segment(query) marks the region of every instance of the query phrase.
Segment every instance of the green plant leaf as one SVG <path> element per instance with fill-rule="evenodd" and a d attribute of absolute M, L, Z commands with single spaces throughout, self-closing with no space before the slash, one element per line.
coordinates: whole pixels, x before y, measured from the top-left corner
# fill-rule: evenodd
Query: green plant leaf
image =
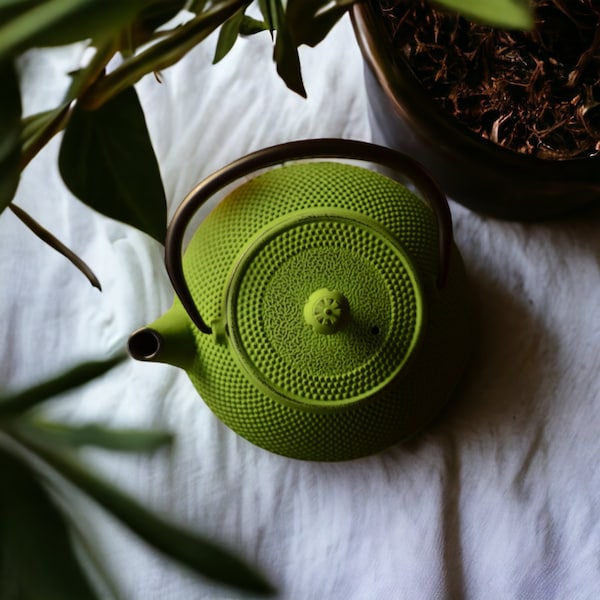
<path fill-rule="evenodd" d="M 143 540 L 166 555 L 191 568 L 198 573 L 218 582 L 230 585 L 240 589 L 258 594 L 271 595 L 274 589 L 261 576 L 242 561 L 219 546 L 166 521 L 143 506 L 93 474 L 80 463 L 63 452 L 57 451 L 54 445 L 44 443 L 42 439 L 32 435 L 25 428 L 15 429 L 8 428 L 6 432 L 16 441 L 58 472 L 63 477 L 92 498 Z"/>
<path fill-rule="evenodd" d="M 273 56 L 277 66 L 277 72 L 289 89 L 306 98 L 307 96 L 302 77 L 300 61 L 297 48 L 288 30 L 281 27 L 277 32 L 274 52 Z"/>
<path fill-rule="evenodd" d="M 241 0 L 224 0 L 216 4 L 211 3 L 210 8 L 184 24 L 171 30 L 167 35 L 138 54 L 125 61 L 111 72 L 97 80 L 88 90 L 83 101 L 86 108 L 92 110 L 101 106 L 111 98 L 139 81 L 142 77 L 151 72 L 161 71 L 175 64 L 220 26 L 245 3 Z"/>
<path fill-rule="evenodd" d="M 527 30 L 533 28 L 534 22 L 532 4 L 527 0 L 434 0 L 435 3 L 443 7 L 457 12 L 469 19 L 493 26 L 511 29 L 520 29 Z"/>
<path fill-rule="evenodd" d="M 88 362 L 77 366 L 56 377 L 21 392 L 8 396 L 0 397 L 0 416 L 5 417 L 21 414 L 35 407 L 54 396 L 61 394 L 80 386 L 102 375 L 126 358 L 120 355 L 107 360 Z"/>
<path fill-rule="evenodd" d="M 150 2 L 141 10 L 137 19 L 137 23 L 145 30 L 149 32 L 153 31 L 176 16 L 186 5 L 187 0 L 156 0 Z"/>
<path fill-rule="evenodd" d="M 306 93 L 303 82 L 297 46 L 288 25 L 284 6 L 281 0 L 265 0 L 259 3 L 266 24 L 271 31 L 276 30 L 275 46 L 273 56 L 279 76 L 283 79 L 288 88 L 306 98 Z"/>
<path fill-rule="evenodd" d="M 9 62 L 0 62 L 0 79 L 2 83 L 2 93 L 0 93 L 0 213 L 6 208 L 13 198 L 18 185 L 20 174 L 21 140 L 21 101 L 19 83 L 13 64 Z"/>
<path fill-rule="evenodd" d="M 193 0 L 186 6 L 187 10 L 197 15 L 204 11 L 207 4 L 209 4 L 209 0 Z"/>
<path fill-rule="evenodd" d="M 240 29 L 244 20 L 244 14 L 247 6 L 243 6 L 231 17 L 225 21 L 220 30 L 213 61 L 213 65 L 217 63 L 225 57 L 233 47 L 240 33 Z"/>
<path fill-rule="evenodd" d="M 164 243 L 167 219 L 165 194 L 157 161 L 146 125 L 144 114 L 135 89 L 130 86 L 97 109 L 92 111 L 76 107 L 64 134 L 59 155 L 59 169 L 62 177 L 69 190 L 85 204 L 103 214 L 142 230 L 160 242 Z"/>
<path fill-rule="evenodd" d="M 264 22 L 245 15 L 242 21 L 240 28 L 240 35 L 245 36 L 251 36 L 268 30 Z"/>
<path fill-rule="evenodd" d="M 7 453 L 0 450 L 0 471 L 2 475 L 2 493 L 0 499 L 0 511 L 2 546 L 10 552 L 11 574 L 19 597 L 30 599 L 61 600 L 69 599 L 92 600 L 98 598 L 74 553 L 67 523 L 47 492 L 36 479 L 32 471 Z"/>
<path fill-rule="evenodd" d="M 258 5 L 264 21 L 266 27 L 271 33 L 275 30 L 277 26 L 277 12 L 275 4 L 280 4 L 279 0 L 258 0 Z"/>
<path fill-rule="evenodd" d="M 125 429 L 113 429 L 94 424 L 79 426 L 74 426 L 38 419 L 29 419 L 25 422 L 35 435 L 45 436 L 49 442 L 68 447 L 94 446 L 109 450 L 125 452 L 151 452 L 173 442 L 173 434 L 165 431 L 155 430 Z"/>
<path fill-rule="evenodd" d="M 133 20 L 144 4 L 144 0 L 29 0 L 21 3 L 8 2 L 3 13 L 4 7 L 0 6 L 1 23 L 0 28 L 0 57 L 34 47 L 64 45 L 83 40 L 100 37 L 115 37 L 128 24 Z"/>
<path fill-rule="evenodd" d="M 352 2 L 342 1 L 332 3 L 330 0 L 289 0 L 286 9 L 286 19 L 295 44 L 299 46 L 303 44 L 314 47 L 324 39 L 339 20 L 347 11 Z"/>
<path fill-rule="evenodd" d="M 136 48 L 153 37 L 155 30 L 175 17 L 185 6 L 187 0 L 154 0 L 141 10 L 135 21 L 131 27 L 130 41 L 133 48 Z M 122 53 L 124 48 L 121 48 Z"/>
<path fill-rule="evenodd" d="M 4 23 L 11 19 L 15 18 L 17 16 L 26 12 L 37 5 L 38 5 L 44 0 L 0 0 L 0 22 Z"/>
<path fill-rule="evenodd" d="M 28 228 L 31 232 L 68 260 L 87 278 L 91 285 L 101 291 L 101 285 L 97 277 L 88 265 L 70 249 L 43 227 L 26 212 L 24 211 L 13 202 L 10 204 L 9 208 Z"/>

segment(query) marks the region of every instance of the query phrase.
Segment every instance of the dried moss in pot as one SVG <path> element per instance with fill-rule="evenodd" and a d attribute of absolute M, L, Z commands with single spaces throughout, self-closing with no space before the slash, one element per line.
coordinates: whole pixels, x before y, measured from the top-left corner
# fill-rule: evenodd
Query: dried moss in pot
<path fill-rule="evenodd" d="M 477 134 L 511 150 L 545 159 L 567 159 L 598 154 L 600 150 L 600 4 L 595 0 L 535 0 L 536 28 L 529 32 L 500 30 L 470 22 L 456 15 L 436 10 L 431 3 L 424 0 L 381 0 L 381 7 L 388 20 L 394 46 L 404 56 L 421 82 L 445 110 Z"/>

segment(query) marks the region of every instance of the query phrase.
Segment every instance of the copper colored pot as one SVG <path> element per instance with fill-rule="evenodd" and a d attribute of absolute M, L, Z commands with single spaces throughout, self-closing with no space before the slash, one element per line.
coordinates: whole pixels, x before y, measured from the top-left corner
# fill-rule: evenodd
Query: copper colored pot
<path fill-rule="evenodd" d="M 425 166 L 452 199 L 475 211 L 496 217 L 519 220 L 538 220 L 560 216 L 600 200 L 600 156 L 563 160 L 547 160 L 513 152 L 475 134 L 459 123 L 433 100 L 417 78 L 406 61 L 394 54 L 382 15 L 377 8 L 366 2 L 360 2 L 352 8 L 353 27 L 366 64 L 365 74 L 374 142 L 391 147 L 411 156 Z"/>

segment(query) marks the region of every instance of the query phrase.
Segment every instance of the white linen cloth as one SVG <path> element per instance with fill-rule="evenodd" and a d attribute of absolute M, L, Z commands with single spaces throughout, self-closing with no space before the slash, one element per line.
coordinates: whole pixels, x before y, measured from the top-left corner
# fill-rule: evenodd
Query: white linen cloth
<path fill-rule="evenodd" d="M 600 204 L 586 213 L 543 224 L 519 224 L 482 217 L 452 203 L 456 237 L 478 298 L 481 335 L 477 352 L 457 396 L 439 420 L 416 440 L 362 460 L 332 464 L 309 463 L 275 456 L 244 441 L 220 423 L 198 397 L 186 375 L 173 367 L 129 361 L 91 384 L 53 403 L 54 416 L 75 422 L 98 421 L 115 426 L 168 428 L 177 434 L 175 446 L 150 458 L 88 450 L 84 456 L 108 479 L 172 520 L 219 541 L 259 567 L 276 586 L 281 600 L 511 599 L 518 600 L 591 600 L 600 597 Z M 66 261 L 32 236 L 8 210 L 0 216 L 1 347 L 0 382 L 11 390 L 36 382 L 84 359 L 103 357 L 125 346 L 129 333 L 167 310 L 173 295 L 162 262 L 162 247 L 143 234 L 92 212 L 67 193 L 56 171 L 57 139 L 27 167 L 15 201 L 90 263 L 104 285 L 102 294 L 92 288 Z M 148 76 L 138 86 L 166 186 L 170 214 L 193 185 L 208 174 L 252 150 L 293 139 L 333 136 L 368 140 L 370 136 L 360 56 L 348 18 L 318 48 L 301 52 L 308 101 L 288 92 L 271 66 L 268 36 L 242 40 L 219 66 L 211 66 L 214 38 L 163 74 L 163 84 Z M 227 599 L 237 595 L 229 589 L 212 586 L 160 556 L 86 502 L 80 507 L 119 592 L 128 600 Z M 78 64 L 73 48 L 32 55 L 26 65 L 27 81 L 35 79 L 39 86 L 25 97 L 27 112 L 52 106 L 65 86 L 65 73 Z"/>

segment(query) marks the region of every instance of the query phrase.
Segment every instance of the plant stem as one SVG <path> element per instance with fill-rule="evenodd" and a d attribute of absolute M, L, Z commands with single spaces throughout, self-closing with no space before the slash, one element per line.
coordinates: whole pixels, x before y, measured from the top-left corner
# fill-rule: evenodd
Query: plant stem
<path fill-rule="evenodd" d="M 102 77 L 110 60 L 114 57 L 118 49 L 118 45 L 116 40 L 112 40 L 107 43 L 97 47 L 97 50 L 93 57 L 87 65 L 79 71 L 74 74 L 72 82 L 65 96 L 65 102 L 69 102 L 84 95 L 86 91 Z"/>
<path fill-rule="evenodd" d="M 90 87 L 102 76 L 108 63 L 117 51 L 116 42 L 111 42 L 99 48 L 87 66 L 73 76 L 73 80 L 66 94 L 63 103 L 54 112 L 47 122 L 30 136 L 23 141 L 20 168 L 22 172 L 40 150 L 58 133 L 66 127 L 76 100 L 87 92 Z"/>
<path fill-rule="evenodd" d="M 73 104 L 72 102 L 56 109 L 51 117 L 41 128 L 36 131 L 29 137 L 23 141 L 20 165 L 20 170 L 23 171 L 31 161 L 38 153 L 56 134 L 64 129 L 69 119 Z"/>
<path fill-rule="evenodd" d="M 90 110 L 96 109 L 123 90 L 136 83 L 145 75 L 154 71 L 159 71 L 175 64 L 238 10 L 249 2 L 242 0 L 227 0 L 216 7 L 196 17 L 187 23 L 175 29 L 169 36 L 153 45 L 143 52 L 126 61 L 112 72 L 104 77 L 97 79 L 80 99 L 80 103 L 83 108 Z"/>
<path fill-rule="evenodd" d="M 90 110 L 97 109 L 110 99 L 126 88 L 136 83 L 146 74 L 172 66 L 240 8 L 249 3 L 244 0 L 227 0 L 214 8 L 200 15 L 171 33 L 161 32 L 162 39 L 142 53 L 127 60 L 108 75 L 103 76 L 107 65 L 114 56 L 118 48 L 115 39 L 99 47 L 89 64 L 74 76 L 73 81 L 66 94 L 63 105 L 57 108 L 55 114 L 37 131 L 23 143 L 20 167 L 22 171 L 44 146 L 58 133 L 66 127 L 76 100 L 84 108 Z"/>

